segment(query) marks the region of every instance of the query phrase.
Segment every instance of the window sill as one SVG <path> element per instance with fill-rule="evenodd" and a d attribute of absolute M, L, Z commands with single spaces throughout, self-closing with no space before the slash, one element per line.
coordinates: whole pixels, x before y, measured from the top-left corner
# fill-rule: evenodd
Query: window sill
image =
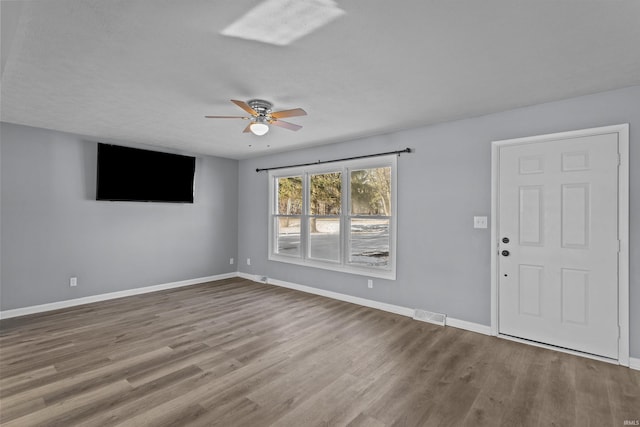
<path fill-rule="evenodd" d="M 352 266 L 353 265 L 346 266 L 335 263 L 310 260 L 304 260 L 297 258 L 273 254 L 268 257 L 268 261 L 274 261 L 301 266 L 316 268 L 363 276 L 391 280 L 396 280 L 396 274 L 395 269 L 387 270 L 362 267 Z"/>

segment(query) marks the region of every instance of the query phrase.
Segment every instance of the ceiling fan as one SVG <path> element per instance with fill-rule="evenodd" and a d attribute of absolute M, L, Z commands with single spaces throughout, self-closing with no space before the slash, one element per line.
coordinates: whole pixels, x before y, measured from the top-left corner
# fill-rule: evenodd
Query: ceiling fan
<path fill-rule="evenodd" d="M 279 126 L 290 130 L 297 131 L 303 127 L 280 119 L 283 118 L 299 116 L 303 116 L 307 114 L 303 109 L 299 108 L 274 112 L 272 112 L 272 103 L 264 100 L 257 99 L 253 99 L 246 102 L 237 100 L 230 100 L 251 115 L 251 117 L 241 116 L 205 116 L 205 118 L 238 118 L 251 121 L 244 130 L 245 133 L 251 132 L 258 136 L 266 134 L 269 130 L 269 125 Z"/>

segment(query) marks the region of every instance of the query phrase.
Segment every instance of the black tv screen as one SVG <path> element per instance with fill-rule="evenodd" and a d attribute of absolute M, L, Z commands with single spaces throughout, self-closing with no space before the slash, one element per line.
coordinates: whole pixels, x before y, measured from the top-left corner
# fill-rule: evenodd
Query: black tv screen
<path fill-rule="evenodd" d="M 97 187 L 96 200 L 194 203 L 194 187 L 195 161 L 193 157 L 152 151 L 106 144 L 98 142 L 97 167 Z"/>

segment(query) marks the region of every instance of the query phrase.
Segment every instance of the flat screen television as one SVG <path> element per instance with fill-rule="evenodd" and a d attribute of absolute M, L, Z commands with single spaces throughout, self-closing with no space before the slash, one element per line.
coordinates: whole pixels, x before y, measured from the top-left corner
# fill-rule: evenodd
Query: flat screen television
<path fill-rule="evenodd" d="M 98 143 L 97 158 L 97 183 L 96 200 L 123 201 L 167 202 L 176 203 L 194 203 L 194 189 L 195 157 L 186 156 L 107 144 Z"/>

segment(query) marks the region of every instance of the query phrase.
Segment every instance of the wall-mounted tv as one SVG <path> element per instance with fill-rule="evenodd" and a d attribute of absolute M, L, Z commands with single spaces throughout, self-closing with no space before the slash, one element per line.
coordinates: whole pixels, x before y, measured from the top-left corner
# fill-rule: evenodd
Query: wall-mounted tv
<path fill-rule="evenodd" d="M 125 201 L 167 202 L 178 203 L 194 203 L 194 188 L 195 158 L 193 157 L 100 143 L 98 143 L 97 158 L 97 185 L 96 200 Z"/>

